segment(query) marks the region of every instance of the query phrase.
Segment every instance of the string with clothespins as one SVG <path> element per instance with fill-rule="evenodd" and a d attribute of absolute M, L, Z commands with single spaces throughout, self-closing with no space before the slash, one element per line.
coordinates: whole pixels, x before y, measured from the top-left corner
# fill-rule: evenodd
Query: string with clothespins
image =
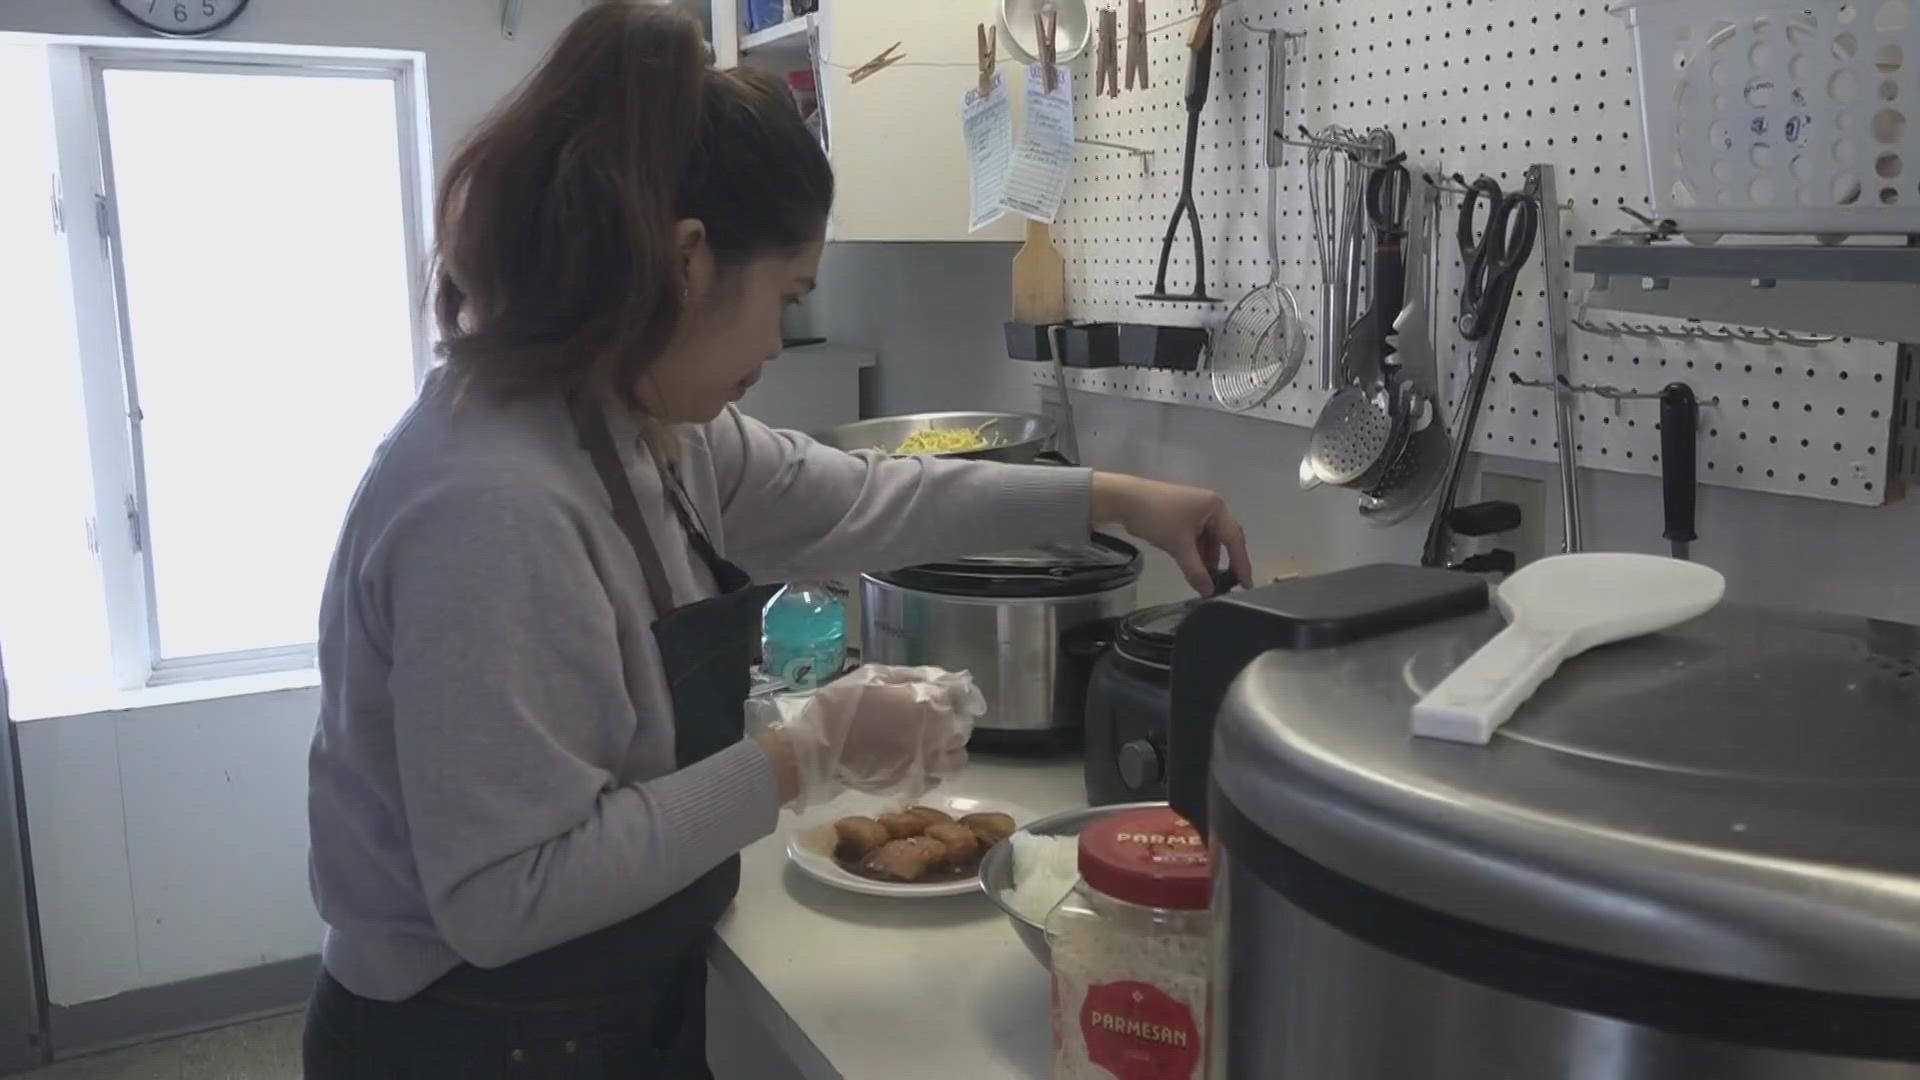
<path fill-rule="evenodd" d="M 1199 12 L 1183 14 L 1149 25 L 1146 18 L 1146 0 L 1128 0 L 1129 7 L 1127 71 L 1126 84 L 1128 89 L 1134 89 L 1136 74 L 1140 88 L 1148 87 L 1147 36 L 1187 25 L 1198 20 Z M 978 60 L 956 61 L 918 61 L 907 58 L 903 42 L 895 42 L 886 50 L 860 65 L 850 65 L 834 61 L 831 57 L 821 57 L 818 66 L 823 69 L 859 73 L 861 82 L 885 68 L 978 69 Z M 994 59 L 1017 63 L 1021 58 L 1006 51 L 997 51 Z"/>

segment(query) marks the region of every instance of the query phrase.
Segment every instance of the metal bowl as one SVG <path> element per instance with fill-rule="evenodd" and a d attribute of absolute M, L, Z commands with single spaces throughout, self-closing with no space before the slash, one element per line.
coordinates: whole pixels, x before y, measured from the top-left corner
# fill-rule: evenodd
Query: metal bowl
<path fill-rule="evenodd" d="M 1056 13 L 1056 63 L 1063 64 L 1081 55 L 1086 49 L 1092 33 L 1092 20 L 1086 0 L 999 0 L 997 7 L 1000 41 L 1023 65 L 1039 64 L 1040 45 L 1033 18 L 1049 7 Z"/>
<path fill-rule="evenodd" d="M 1010 840 L 993 846 L 982 860 L 979 869 L 981 885 L 991 902 L 1005 914 L 1028 951 L 1044 966 L 1050 967 L 1050 951 L 1043 926 L 1027 919 L 1007 903 L 1003 895 L 1013 887 L 1013 845 Z M 1093 821 L 1113 813 L 1165 807 L 1168 803 L 1148 801 L 1077 809 L 1050 816 L 1031 823 L 1018 831 L 1043 836 L 1077 836 Z"/>
<path fill-rule="evenodd" d="M 857 421 L 813 434 L 814 438 L 825 445 L 844 450 L 879 450 L 890 453 L 914 433 L 939 428 L 981 428 L 983 436 L 999 444 L 979 450 L 941 454 L 936 456 L 1020 463 L 1033 463 L 1055 434 L 1052 421 L 1037 415 L 999 412 L 954 411 L 919 413 Z"/>

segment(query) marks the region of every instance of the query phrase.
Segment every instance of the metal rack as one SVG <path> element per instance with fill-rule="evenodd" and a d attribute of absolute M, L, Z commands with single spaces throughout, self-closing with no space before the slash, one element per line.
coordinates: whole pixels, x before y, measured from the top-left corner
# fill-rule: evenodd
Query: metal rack
<path fill-rule="evenodd" d="M 1287 68 L 1282 130 L 1390 127 L 1414 170 L 1438 176 L 1490 174 L 1512 189 L 1533 161 L 1557 165 L 1565 271 L 1587 270 L 1586 253 L 1623 223 L 1622 211 L 1648 209 L 1632 46 L 1624 24 L 1598 3 L 1576 7 L 1525 0 L 1485 0 L 1449 6 L 1402 0 L 1361 5 L 1285 0 L 1239 0 L 1217 29 L 1215 88 L 1203 120 L 1196 190 L 1208 243 L 1209 278 L 1229 301 L 1267 280 L 1263 239 L 1266 41 L 1242 21 L 1302 34 Z M 1567 380 L 1649 393 L 1678 378 L 1723 406 L 1701 426 L 1700 478 L 1703 483 L 1867 504 L 1885 501 L 1897 380 L 1893 341 L 1918 340 L 1912 285 L 1889 282 L 1802 288 L 1787 270 L 1773 272 L 1774 288 L 1758 291 L 1741 278 L 1668 278 L 1666 288 L 1648 288 L 1625 265 L 1612 273 L 1610 294 L 1588 294 L 1578 280 L 1556 290 L 1568 307 Z M 1153 266 L 1159 234 L 1178 188 L 1178 153 L 1156 153 L 1145 173 L 1135 155 L 1096 150 L 1082 155 L 1054 233 L 1068 259 L 1070 314 L 1084 320 L 1206 325 L 1221 312 L 1134 300 Z M 1509 380 L 1553 381 L 1546 283 L 1536 260 L 1521 284 L 1475 442 L 1479 452 L 1549 462 L 1558 456 L 1553 396 Z M 1185 26 L 1172 26 L 1150 36 L 1152 88 L 1109 99 L 1091 94 L 1091 77 L 1076 80 L 1078 135 L 1127 146 L 1171 150 L 1181 135 Z M 1659 473 L 1658 404 L 1629 399 L 1600 409 L 1575 400 L 1570 420 L 1580 467 L 1652 475 Z M 1316 339 L 1322 290 L 1307 201 L 1306 152 L 1289 148 L 1280 177 L 1281 280 L 1294 290 Z M 1067 373 L 1076 390 L 1198 408 L 1213 408 L 1205 374 L 1111 367 Z M 1468 350 L 1445 326 L 1461 276 L 1449 220 L 1442 223 L 1439 289 L 1442 330 L 1436 343 L 1442 392 L 1457 398 Z M 1305 375 L 1248 416 L 1310 426 L 1326 395 Z M 1641 316 L 1767 327 L 1772 332 L 1660 333 Z M 1193 0 L 1154 0 L 1155 24 L 1198 9 Z M 1712 261 L 1735 248 L 1669 246 Z M 1813 318 L 1781 323 L 1777 313 L 1804 307 Z M 1732 293 L 1766 295 L 1740 306 L 1719 302 Z M 1897 262 L 1902 249 L 1881 249 L 1869 259 Z M 1627 242 L 1601 259 L 1633 258 Z"/>

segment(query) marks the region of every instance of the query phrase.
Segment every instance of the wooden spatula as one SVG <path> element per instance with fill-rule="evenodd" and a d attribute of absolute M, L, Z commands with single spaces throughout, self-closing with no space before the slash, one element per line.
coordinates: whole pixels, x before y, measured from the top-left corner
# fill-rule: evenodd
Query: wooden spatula
<path fill-rule="evenodd" d="M 1066 319 L 1065 264 L 1063 256 L 1053 245 L 1048 224 L 1028 219 L 1026 229 L 1026 240 L 1012 262 L 1012 299 L 1013 317 L 1016 322 L 1038 325 L 1061 322 Z"/>

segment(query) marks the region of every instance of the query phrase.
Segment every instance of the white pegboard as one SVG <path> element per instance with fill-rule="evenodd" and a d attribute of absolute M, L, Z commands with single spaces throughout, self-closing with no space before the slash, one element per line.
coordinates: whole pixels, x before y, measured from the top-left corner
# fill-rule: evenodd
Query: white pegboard
<path fill-rule="evenodd" d="M 1299 33 L 1289 59 L 1283 129 L 1388 126 L 1416 171 L 1493 175 L 1507 189 L 1519 188 L 1534 161 L 1556 165 L 1568 248 L 1632 224 L 1617 207 L 1649 207 L 1631 36 L 1602 3 L 1537 0 L 1359 3 L 1324 0 L 1239 0 L 1224 7 L 1217 34 L 1212 91 L 1203 116 L 1194 188 L 1206 236 L 1209 289 L 1226 302 L 1212 306 L 1136 300 L 1151 286 L 1161 238 L 1178 193 L 1185 120 L 1182 92 L 1194 0 L 1151 0 L 1151 89 L 1095 97 L 1090 69 L 1076 81 L 1076 121 L 1081 137 L 1153 151 L 1147 160 L 1116 150 L 1082 147 L 1055 235 L 1067 258 L 1070 311 L 1074 319 L 1217 326 L 1237 298 L 1268 279 L 1263 230 L 1266 36 L 1244 24 Z M 1674 380 L 1688 381 L 1703 404 L 1699 469 L 1704 483 L 1868 504 L 1884 502 L 1895 387 L 1893 345 L 1848 340 L 1815 348 L 1614 337 L 1573 329 L 1569 337 L 1572 381 L 1651 393 Z M 1547 391 L 1511 385 L 1509 375 L 1548 378 L 1545 281 L 1537 251 L 1519 286 L 1474 442 L 1488 454 L 1554 461 L 1553 403 Z M 1658 474 L 1657 402 L 1581 398 L 1576 427 L 1578 464 L 1586 468 Z M 1306 151 L 1289 147 L 1279 175 L 1281 280 L 1295 291 L 1312 338 L 1319 331 L 1320 275 L 1306 188 Z M 1213 409 L 1206 374 L 1120 368 L 1068 373 L 1075 389 Z M 1461 276 L 1451 200 L 1441 205 L 1438 364 L 1450 400 L 1460 390 L 1471 350 L 1450 327 Z M 1251 416 L 1310 426 L 1326 396 L 1317 387 L 1318 341 L 1312 339 L 1299 380 Z M 1176 292 L 1191 283 L 1190 244 L 1182 225 L 1168 282 Z M 1585 285 L 1567 267 L 1575 313 Z"/>

